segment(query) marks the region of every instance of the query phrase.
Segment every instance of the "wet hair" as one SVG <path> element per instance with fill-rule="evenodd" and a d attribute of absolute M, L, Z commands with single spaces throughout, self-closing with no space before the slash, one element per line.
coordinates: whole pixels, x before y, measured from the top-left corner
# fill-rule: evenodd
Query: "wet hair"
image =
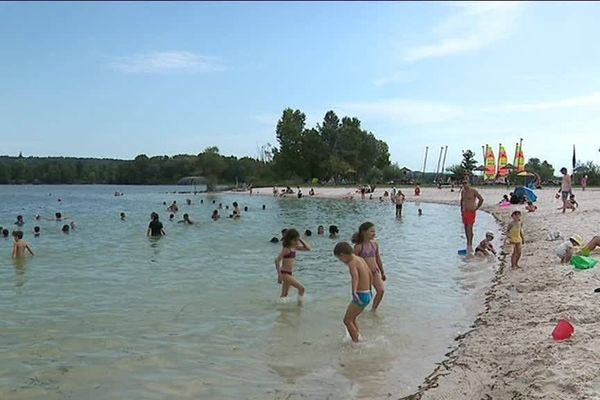
<path fill-rule="evenodd" d="M 359 226 L 358 232 L 354 233 L 352 237 L 352 242 L 356 244 L 360 244 L 364 242 L 365 240 L 364 236 L 367 231 L 371 228 L 375 226 L 373 223 L 369 222 L 365 222 Z"/>
<path fill-rule="evenodd" d="M 225 209 L 226 207 L 227 211 L 229 209 L 229 205 L 226 205 Z"/>
<path fill-rule="evenodd" d="M 246 211 L 248 211 L 248 207 L 246 205 L 244 208 L 244 211 L 248 212 Z"/>
<path fill-rule="evenodd" d="M 318 231 L 322 231 L 320 230 L 324 231 L 325 229 L 323 225 L 319 225 L 318 227 Z"/>
<path fill-rule="evenodd" d="M 271 243 L 279 243 L 279 239 L 276 237 L 272 237 L 270 240 Z"/>
<path fill-rule="evenodd" d="M 40 232 L 40 228 L 39 226 L 35 226 L 34 228 L 34 232 L 38 233 Z"/>
<path fill-rule="evenodd" d="M 512 212 L 511 216 L 520 215 L 522 214 L 521 211 L 517 210 L 516 210 Z"/>
<path fill-rule="evenodd" d="M 222 207 L 222 203 L 219 203 L 219 207 Z M 214 200 L 213 203 L 214 205 Z"/>
<path fill-rule="evenodd" d="M 421 210 L 423 209 L 418 209 L 418 214 L 421 215 L 423 211 Z"/>
<path fill-rule="evenodd" d="M 282 237 L 283 237 L 288 229 L 286 228 L 285 228 L 281 230 L 281 233 Z"/>
<path fill-rule="evenodd" d="M 201 198 L 200 203 L 203 204 L 204 202 L 203 198 L 202 200 Z"/>
<path fill-rule="evenodd" d="M 62 218 L 62 214 L 59 212 L 57 212 L 56 211 L 55 216 L 57 219 L 61 219 Z"/>
<path fill-rule="evenodd" d="M 262 210 L 265 210 L 266 209 L 266 205 L 262 205 Z"/>
<path fill-rule="evenodd" d="M 169 217 L 171 219 L 175 218 L 174 217 L 174 215 L 172 212 Z"/>
<path fill-rule="evenodd" d="M 186 219 L 189 219 L 189 214 L 185 213 L 186 214 L 183 214 L 184 221 Z"/>
<path fill-rule="evenodd" d="M 157 221 L 159 220 L 159 216 L 156 212 L 152 212 L 151 214 L 151 218 L 153 221 Z"/>
<path fill-rule="evenodd" d="M 218 215 L 218 210 L 214 210 L 212 214 L 213 216 Z"/>
<path fill-rule="evenodd" d="M 305 231 L 305 236 L 312 236 L 312 231 L 308 229 L 306 230 Z"/>
<path fill-rule="evenodd" d="M 15 230 L 14 235 L 17 239 L 22 239 L 23 237 L 23 231 L 16 231 Z"/>
<path fill-rule="evenodd" d="M 335 225 L 330 225 L 329 228 L 329 233 L 333 235 L 334 234 L 335 234 L 339 233 L 339 230 L 337 226 Z"/>
<path fill-rule="evenodd" d="M 234 207 L 238 207 L 238 203 L 237 202 L 233 202 L 232 204 Z"/>
<path fill-rule="evenodd" d="M 9 235 L 9 231 L 8 229 L 4 229 L 2 230 L 2 234 L 4 237 L 8 237 Z"/>
<path fill-rule="evenodd" d="M 23 216 L 22 215 L 18 215 L 17 218 L 17 220 L 22 220 L 23 218 Z"/>
<path fill-rule="evenodd" d="M 166 205 L 167 204 L 166 201 L 163 201 L 163 205 Z"/>
<path fill-rule="evenodd" d="M 67 233 L 69 232 L 70 228 L 68 224 L 64 224 L 66 225 L 63 225 L 62 230 L 62 232 Z"/>
<path fill-rule="evenodd" d="M 216 200 L 214 200 L 213 199 L 212 204 L 216 204 Z"/>
<path fill-rule="evenodd" d="M 292 242 L 297 240 L 301 237 L 300 236 L 299 232 L 295 229 L 291 228 L 293 229 L 287 229 L 283 235 L 282 242 L 283 247 L 287 247 L 291 246 Z"/>
<path fill-rule="evenodd" d="M 334 248 L 333 253 L 336 256 L 344 255 L 349 256 L 353 254 L 353 249 L 351 245 L 349 243 L 345 242 L 338 242 Z"/>
<path fill-rule="evenodd" d="M 175 199 L 172 204 L 176 204 L 176 203 Z"/>

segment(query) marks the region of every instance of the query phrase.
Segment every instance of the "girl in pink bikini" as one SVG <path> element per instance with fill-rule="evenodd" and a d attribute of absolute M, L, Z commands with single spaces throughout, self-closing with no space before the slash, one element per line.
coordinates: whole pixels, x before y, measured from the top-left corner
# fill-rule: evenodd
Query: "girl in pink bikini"
<path fill-rule="evenodd" d="M 310 249 L 309 245 L 301 238 L 299 232 L 295 229 L 287 229 L 283 235 L 282 240 L 282 250 L 275 260 L 275 264 L 278 275 L 278 283 L 282 285 L 281 298 L 285 298 L 288 296 L 290 287 L 295 287 L 298 291 L 298 301 L 301 302 L 305 291 L 304 287 L 293 275 L 293 268 L 295 263 L 296 251 L 309 251 Z"/>
<path fill-rule="evenodd" d="M 375 287 L 376 293 L 373 302 L 372 311 L 375 313 L 382 300 L 384 293 L 384 282 L 386 279 L 382 261 L 379 252 L 379 247 L 375 240 L 376 232 L 374 224 L 370 222 L 366 222 L 360 225 L 358 232 L 354 234 L 352 240 L 355 244 L 354 249 L 354 254 L 363 258 L 371 270 L 373 277 L 373 286 Z"/>

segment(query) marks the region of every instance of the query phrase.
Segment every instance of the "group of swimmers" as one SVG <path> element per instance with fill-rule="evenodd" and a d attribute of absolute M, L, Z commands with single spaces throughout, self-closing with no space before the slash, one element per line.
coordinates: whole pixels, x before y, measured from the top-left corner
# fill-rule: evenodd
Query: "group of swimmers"
<path fill-rule="evenodd" d="M 376 312 L 384 296 L 386 277 L 380 253 L 379 244 L 375 241 L 376 231 L 374 224 L 370 222 L 365 222 L 359 226 L 358 230 L 352 237 L 353 246 L 346 242 L 337 243 L 333 250 L 333 254 L 348 267 L 351 280 L 351 300 L 346 310 L 343 321 L 353 342 L 359 342 L 359 329 L 356 319 L 372 301 L 372 311 Z M 298 291 L 298 302 L 302 304 L 305 288 L 294 276 L 293 271 L 298 251 L 310 251 L 311 247 L 300 235 L 296 229 L 291 228 L 283 230 L 282 248 L 275 260 L 278 284 L 282 285 L 280 298 L 287 298 L 291 287 Z M 375 287 L 375 297 L 371 289 Z"/>

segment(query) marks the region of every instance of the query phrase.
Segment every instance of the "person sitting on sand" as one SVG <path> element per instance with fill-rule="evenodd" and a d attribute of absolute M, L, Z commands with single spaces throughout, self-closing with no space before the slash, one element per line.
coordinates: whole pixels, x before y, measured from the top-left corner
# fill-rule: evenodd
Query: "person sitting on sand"
<path fill-rule="evenodd" d="M 498 203 L 501 205 L 508 203 L 510 204 L 510 200 L 508 195 L 504 194 L 502 200 Z M 512 193 L 511 194 L 512 196 Z"/>
<path fill-rule="evenodd" d="M 566 241 L 559 245 L 556 251 L 556 255 L 559 257 L 562 264 L 569 263 L 574 253 L 574 246 L 580 246 L 582 242 L 581 236 L 577 235 L 573 235 Z"/>
<path fill-rule="evenodd" d="M 528 200 L 527 205 L 525 208 L 529 213 L 534 212 L 536 211 L 538 207 L 533 204 L 533 202 L 529 201 Z"/>
<path fill-rule="evenodd" d="M 579 204 L 578 203 L 575 199 L 575 195 L 573 194 L 571 194 L 569 198 L 568 207 L 574 211 L 578 208 Z"/>
<path fill-rule="evenodd" d="M 339 234 L 339 230 L 337 226 L 335 225 L 330 225 L 329 228 L 329 238 L 334 239 L 338 238 Z"/>
<path fill-rule="evenodd" d="M 313 188 L 310 188 L 309 192 L 309 196 L 314 196 L 315 194 L 315 192 Z"/>
<path fill-rule="evenodd" d="M 489 256 L 491 252 L 491 254 L 495 255 L 497 254 L 492 243 L 491 243 L 494 238 L 494 236 L 493 232 L 488 231 L 484 240 L 481 241 L 475 250 L 475 255 L 482 256 Z"/>
<path fill-rule="evenodd" d="M 352 300 L 348 306 L 344 318 L 344 323 L 353 342 L 359 342 L 359 330 L 356 319 L 370 303 L 372 299 L 372 292 L 371 294 L 373 276 L 365 260 L 354 254 L 351 245 L 345 242 L 341 242 L 336 245 L 333 252 L 338 259 L 348 266 L 351 279 Z"/>
<path fill-rule="evenodd" d="M 594 236 L 582 249 L 581 253 L 585 256 L 587 256 L 598 247 L 600 247 L 600 236 Z"/>
<path fill-rule="evenodd" d="M 27 250 L 34 257 L 34 254 L 27 242 L 23 238 L 23 231 L 16 231 L 14 237 L 15 242 L 13 246 L 12 254 L 12 258 L 20 258 L 24 257 Z"/>
<path fill-rule="evenodd" d="M 185 213 L 184 215 L 183 213 L 183 219 L 177 222 L 178 223 L 180 223 L 188 225 L 194 224 L 194 222 L 189 218 L 189 214 Z"/>
<path fill-rule="evenodd" d="M 220 219 L 220 215 L 218 211 L 219 210 L 214 210 L 212 214 L 211 219 L 214 221 L 216 221 Z"/>

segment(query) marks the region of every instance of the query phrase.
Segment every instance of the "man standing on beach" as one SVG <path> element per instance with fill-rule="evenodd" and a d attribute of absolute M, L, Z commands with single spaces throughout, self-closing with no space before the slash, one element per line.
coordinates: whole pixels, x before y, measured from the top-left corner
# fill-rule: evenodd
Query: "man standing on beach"
<path fill-rule="evenodd" d="M 561 192 L 563 204 L 562 213 L 565 213 L 569 205 L 568 203 L 572 190 L 572 182 L 571 177 L 568 173 L 567 168 L 563 167 L 560 171 L 563 175 L 561 186 Z"/>
<path fill-rule="evenodd" d="M 463 182 L 463 188 L 461 192 L 461 201 L 460 199 L 462 217 L 467 241 L 467 254 L 473 254 L 473 227 L 476 217 L 476 213 L 483 203 L 484 200 L 477 190 L 473 189 L 469 184 L 469 177 L 465 175 Z"/>

